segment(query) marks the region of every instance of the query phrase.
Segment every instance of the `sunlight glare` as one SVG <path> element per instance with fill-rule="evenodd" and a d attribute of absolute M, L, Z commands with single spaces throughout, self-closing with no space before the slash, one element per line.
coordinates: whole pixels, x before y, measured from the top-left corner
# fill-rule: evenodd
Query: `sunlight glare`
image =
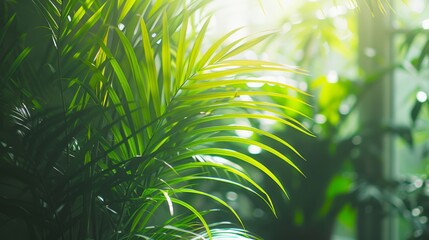
<path fill-rule="evenodd" d="M 244 138 L 250 138 L 253 134 L 253 132 L 252 131 L 242 130 L 235 130 L 235 132 L 239 137 Z"/>
<path fill-rule="evenodd" d="M 422 21 L 422 28 L 426 30 L 429 29 L 429 18 Z"/>
<path fill-rule="evenodd" d="M 365 55 L 370 58 L 375 57 L 376 53 L 375 49 L 373 48 L 366 48 L 364 51 Z"/>
<path fill-rule="evenodd" d="M 343 15 L 347 13 L 347 11 L 346 7 L 342 6 L 334 6 L 329 9 L 329 15 L 331 18 L 335 18 L 341 15 Z"/>
<path fill-rule="evenodd" d="M 248 148 L 248 152 L 254 155 L 260 154 L 262 151 L 262 149 L 258 146 L 254 145 L 250 145 Z"/>
<path fill-rule="evenodd" d="M 246 83 L 247 86 L 251 88 L 258 88 L 262 87 L 265 83 L 261 82 L 250 82 Z"/>
<path fill-rule="evenodd" d="M 241 101 L 250 101 L 250 102 L 254 100 L 248 95 L 240 95 L 239 98 Z"/>
<path fill-rule="evenodd" d="M 330 72 L 329 70 L 327 77 L 327 81 L 330 83 L 337 83 L 339 79 L 338 74 L 336 71 L 331 70 Z"/>
<path fill-rule="evenodd" d="M 303 91 L 307 91 L 308 89 L 308 84 L 305 82 L 300 82 L 298 88 Z"/>
<path fill-rule="evenodd" d="M 315 14 L 317 19 L 322 20 L 326 19 L 326 15 L 325 14 L 322 10 L 317 10 Z"/>
<path fill-rule="evenodd" d="M 235 130 L 236 135 L 242 138 L 249 138 L 253 136 L 253 132 L 248 130 Z M 250 120 L 241 119 L 239 120 L 238 120 L 236 124 L 232 125 L 239 126 L 250 127 L 251 125 L 249 121 Z"/>
<path fill-rule="evenodd" d="M 322 124 L 326 123 L 327 119 L 325 115 L 321 114 L 316 114 L 314 118 L 316 122 L 316 123 L 321 124 Z"/>
<path fill-rule="evenodd" d="M 420 92 L 417 92 L 416 97 L 419 102 L 423 103 L 427 101 L 428 97 L 426 93 L 422 91 L 418 91 Z"/>
<path fill-rule="evenodd" d="M 425 7 L 425 0 L 413 0 L 415 1 L 410 1 L 408 5 L 409 8 L 413 11 L 418 13 L 422 13 Z"/>

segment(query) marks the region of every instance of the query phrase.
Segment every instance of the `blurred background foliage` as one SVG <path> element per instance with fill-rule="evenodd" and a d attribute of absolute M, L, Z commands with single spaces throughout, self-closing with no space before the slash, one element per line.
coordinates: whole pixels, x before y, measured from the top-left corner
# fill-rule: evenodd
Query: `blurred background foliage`
<path fill-rule="evenodd" d="M 226 16 L 236 12 L 232 25 L 247 23 L 249 32 L 264 29 L 276 29 L 278 33 L 254 51 L 246 53 L 250 56 L 255 55 L 298 65 L 308 71 L 307 75 L 290 75 L 290 78 L 279 77 L 280 81 L 286 82 L 312 94 L 312 111 L 307 113 L 313 120 L 302 117 L 302 121 L 318 136 L 314 139 L 304 138 L 294 131 L 264 122 L 251 122 L 260 128 L 268 128 L 276 134 L 285 138 L 292 136 L 290 141 L 307 161 L 295 160 L 307 177 L 303 177 L 287 167 L 278 166 L 277 160 L 258 150 L 247 149 L 283 176 L 291 198 L 286 200 L 273 189 L 272 194 L 284 204 L 278 204 L 278 220 L 272 221 L 265 211 L 255 207 L 246 197 L 234 192 L 232 201 L 248 216 L 249 228 L 267 239 L 279 239 L 283 236 L 288 236 L 292 239 L 366 239 L 358 236 L 358 205 L 367 202 L 375 202 L 384 216 L 390 216 L 393 226 L 388 235 L 397 239 L 428 239 L 429 183 L 426 179 L 429 172 L 429 145 L 428 136 L 429 104 L 427 100 L 429 70 L 429 4 L 424 0 L 394 1 L 382 2 L 382 9 L 377 1 L 368 1 L 368 5 L 362 2 L 317 0 L 313 1 L 262 1 L 262 10 L 237 1 L 237 6 L 217 19 L 217 26 L 226 26 L 232 20 Z M 375 66 L 374 72 L 365 72 L 359 62 L 359 53 L 374 58 L 378 57 L 374 49 L 360 49 L 359 38 L 359 12 L 382 10 L 382 15 L 388 22 L 391 45 L 389 66 Z M 378 81 L 387 76 L 393 83 L 391 102 L 393 109 L 392 119 L 386 124 L 362 127 L 360 120 L 362 101 L 375 87 Z M 371 141 L 381 135 L 388 135 L 393 143 L 389 150 L 392 154 L 389 160 L 394 167 L 391 171 L 392 179 L 369 179 L 362 171 L 365 167 L 360 159 L 370 152 L 381 157 L 383 150 L 371 148 Z M 272 188 L 261 176 L 255 174 L 255 178 Z M 261 142 L 270 142 L 270 139 L 258 138 Z M 232 195 L 230 191 L 224 190 L 223 194 Z"/>

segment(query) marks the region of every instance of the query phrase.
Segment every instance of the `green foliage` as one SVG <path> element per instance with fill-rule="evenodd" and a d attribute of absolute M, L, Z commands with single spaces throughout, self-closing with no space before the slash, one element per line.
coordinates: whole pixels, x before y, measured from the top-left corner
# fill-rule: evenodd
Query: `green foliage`
<path fill-rule="evenodd" d="M 400 239 L 426 239 L 428 230 L 427 217 L 427 187 L 423 179 L 427 179 L 428 141 L 427 129 L 428 109 L 427 92 L 428 34 L 426 17 L 427 6 L 423 9 L 415 9 L 411 14 L 409 8 L 396 1 L 398 9 L 392 11 L 389 17 L 393 17 L 392 38 L 396 48 L 392 50 L 397 57 L 394 64 L 385 69 L 377 69 L 372 73 L 360 71 L 357 61 L 358 50 L 365 51 L 367 49 L 358 49 L 357 14 L 355 9 L 339 2 L 328 1 L 295 2 L 296 7 L 286 9 L 286 17 L 279 22 L 279 27 L 283 30 L 280 38 L 272 40 L 264 51 L 268 51 L 290 61 L 298 61 L 300 66 L 310 70 L 310 75 L 296 76 L 307 80 L 309 91 L 314 97 L 312 101 L 315 123 L 302 120 L 318 137 L 315 141 L 309 142 L 289 129 L 275 129 L 275 134 L 281 136 L 290 136 L 290 143 L 295 146 L 308 161 L 304 165 L 297 164 L 309 178 L 301 179 L 296 173 L 273 164 L 273 168 L 287 176 L 286 187 L 292 197 L 285 205 L 278 209 L 280 221 L 263 224 L 267 219 L 263 216 L 253 222 L 252 228 L 257 229 L 258 233 L 270 239 L 279 239 L 286 231 L 293 239 L 332 239 L 334 233 L 340 235 L 344 233 L 349 236 L 362 234 L 363 228 L 357 229 L 356 215 L 358 207 L 373 204 L 379 209 L 383 206 L 383 213 L 399 213 L 408 226 L 398 229 Z M 363 128 L 359 116 L 362 102 L 386 74 L 392 73 L 394 70 L 395 89 L 392 93 L 395 110 L 395 119 L 392 125 L 367 125 Z M 371 164 L 365 164 L 365 158 L 377 160 L 383 154 L 381 149 L 376 147 L 377 138 L 388 134 L 395 139 L 392 155 L 399 167 L 400 175 L 418 175 L 410 179 L 385 180 L 381 177 L 369 178 L 364 173 L 363 169 L 372 169 Z M 369 5 L 371 11 L 377 11 L 377 6 L 383 1 L 359 1 Z M 416 14 L 418 27 L 410 29 L 412 14 Z M 398 29 L 401 17 L 406 18 L 404 22 L 406 29 Z M 384 11 L 390 11 L 390 5 L 384 5 Z M 283 197 L 272 193 L 273 199 Z M 369 10 L 364 6 L 356 11 Z M 396 10 L 401 10 L 402 15 L 397 15 Z M 270 158 L 262 154 L 261 159 Z"/>
<path fill-rule="evenodd" d="M 297 154 L 297 150 L 283 138 L 253 127 L 237 125 L 239 119 L 264 119 L 277 122 L 302 134 L 312 136 L 309 130 L 296 119 L 305 113 L 274 102 L 267 102 L 265 97 L 270 96 L 283 99 L 306 108 L 306 93 L 284 84 L 259 78 L 257 73 L 284 72 L 300 73 L 299 69 L 261 60 L 239 60 L 238 55 L 271 35 L 265 34 L 232 40 L 236 31 L 227 34 L 207 47 L 206 34 L 211 19 L 195 19 L 195 13 L 200 13 L 207 1 L 133 0 L 102 1 L 94 0 L 45 1 L 35 0 L 33 5 L 21 2 L 4 2 L 0 39 L 1 61 L 2 109 L 0 143 L 1 235 L 7 238 L 36 239 L 222 239 L 236 237 L 257 239 L 242 228 L 243 223 L 236 211 L 224 199 L 204 190 L 204 184 L 211 182 L 242 189 L 265 202 L 275 215 L 274 204 L 266 190 L 251 178 L 241 165 L 263 173 L 286 195 L 283 183 L 271 169 L 244 151 L 237 151 L 232 145 L 246 146 L 255 145 L 301 172 L 287 154 L 256 140 L 257 136 L 264 136 Z M 218 213 L 218 208 L 230 212 L 222 215 L 223 221 L 236 218 L 231 222 L 211 223 L 210 216 Z M 256 138 L 246 139 L 235 134 L 236 130 L 251 131 Z M 247 87 L 248 83 L 266 83 L 264 90 Z M 204 204 L 195 204 L 195 200 L 211 203 L 213 210 Z M 253 97 L 253 101 L 243 101 L 242 95 Z"/>

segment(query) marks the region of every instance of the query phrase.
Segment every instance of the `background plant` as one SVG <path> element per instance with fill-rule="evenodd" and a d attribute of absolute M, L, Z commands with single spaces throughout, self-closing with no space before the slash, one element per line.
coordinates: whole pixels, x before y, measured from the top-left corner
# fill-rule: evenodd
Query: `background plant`
<path fill-rule="evenodd" d="M 314 111 L 309 113 L 316 121 L 312 122 L 302 118 L 302 122 L 318 136 L 311 142 L 292 131 L 262 121 L 253 123 L 258 127 L 269 127 L 277 136 L 292 136 L 289 141 L 295 146 L 308 161 L 302 164 L 298 160 L 297 164 L 310 178 L 303 179 L 288 168 L 273 164 L 272 168 L 288 178 L 284 181 L 293 198 L 279 208 L 279 221 L 271 222 L 268 216 L 259 211 L 253 212 L 255 206 L 251 204 L 240 204 L 241 211 L 253 213 L 247 216 L 251 222 L 251 228 L 268 239 L 279 239 L 287 233 L 297 239 L 330 239 L 341 236 L 356 237 L 357 206 L 366 202 L 374 202 L 385 207 L 386 211 L 393 208 L 395 213 L 399 212 L 399 232 L 398 239 L 410 238 L 424 239 L 426 235 L 425 216 L 426 196 L 424 180 L 427 173 L 427 138 L 426 134 L 427 94 L 426 68 L 427 60 L 427 31 L 423 26 L 425 18 L 422 14 L 427 12 L 427 8 L 421 5 L 422 1 L 409 1 L 407 7 L 400 1 L 394 1 L 391 6 L 387 3 L 384 10 L 399 6 L 391 16 L 393 20 L 394 64 L 388 69 L 377 69 L 375 74 L 370 74 L 360 70 L 357 62 L 358 46 L 357 11 L 362 11 L 367 8 L 360 8 L 349 1 L 340 2 L 324 1 L 310 1 L 291 4 L 286 7 L 277 4 L 271 9 L 266 3 L 268 16 L 257 18 L 253 17 L 248 20 L 258 28 L 260 22 L 273 24 L 281 31 L 278 35 L 263 44 L 256 53 L 260 56 L 296 62 L 309 71 L 309 75 L 291 75 L 279 79 L 309 92 L 315 97 L 310 100 Z M 362 105 L 362 101 L 373 88 L 380 77 L 394 71 L 397 90 L 393 91 L 395 108 L 395 120 L 393 125 L 373 126 L 369 129 L 359 127 L 359 109 Z M 363 162 L 360 157 L 371 150 L 371 141 L 382 134 L 392 134 L 395 139 L 395 160 L 401 170 L 396 180 L 376 183 L 362 174 Z M 271 158 L 262 151 L 254 157 L 271 165 Z M 271 21 L 277 8 L 282 9 L 278 22 Z M 235 202 L 247 202 L 239 192 Z M 262 176 L 259 181 L 269 189 L 270 183 L 265 182 Z M 273 191 L 272 195 L 275 200 L 284 198 Z M 380 1 L 368 1 L 374 7 Z M 372 151 L 376 155 L 381 155 L 381 151 Z M 262 138 L 259 141 L 268 142 L 271 140 Z M 274 98 L 273 101 L 283 102 Z"/>

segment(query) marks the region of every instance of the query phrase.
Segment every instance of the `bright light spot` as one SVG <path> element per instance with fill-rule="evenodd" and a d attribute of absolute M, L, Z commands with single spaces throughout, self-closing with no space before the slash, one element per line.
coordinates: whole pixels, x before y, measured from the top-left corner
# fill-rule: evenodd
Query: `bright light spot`
<path fill-rule="evenodd" d="M 371 48 L 366 48 L 364 51 L 365 55 L 370 58 L 374 57 L 376 54 L 376 53 L 375 49 Z"/>
<path fill-rule="evenodd" d="M 328 75 L 327 76 L 327 81 L 330 83 L 337 83 L 339 78 L 338 77 L 338 73 L 335 71 L 329 71 Z"/>
<path fill-rule="evenodd" d="M 300 90 L 307 91 L 308 89 L 308 84 L 305 82 L 300 82 L 298 87 Z"/>
<path fill-rule="evenodd" d="M 259 146 L 254 145 L 250 145 L 248 148 L 248 152 L 255 155 L 258 154 L 260 154 L 262 150 Z"/>
<path fill-rule="evenodd" d="M 238 197 L 238 194 L 235 192 L 230 191 L 226 193 L 226 198 L 231 201 L 236 201 Z"/>
<path fill-rule="evenodd" d="M 414 208 L 412 211 L 412 215 L 415 216 L 419 216 L 422 212 L 420 208 Z"/>
<path fill-rule="evenodd" d="M 427 101 L 428 97 L 426 93 L 422 91 L 418 91 L 420 92 L 417 92 L 416 97 L 418 101 L 422 103 Z"/>
<path fill-rule="evenodd" d="M 417 188 L 419 188 L 423 186 L 423 181 L 421 179 L 417 179 L 414 183 L 414 186 Z"/>
<path fill-rule="evenodd" d="M 248 82 L 246 85 L 251 88 L 259 88 L 263 86 L 265 84 L 262 82 Z"/>
<path fill-rule="evenodd" d="M 335 18 L 334 20 L 334 24 L 336 28 L 343 30 L 347 29 L 348 25 L 347 21 L 345 19 L 341 18 Z"/>
<path fill-rule="evenodd" d="M 340 15 L 343 15 L 347 13 L 347 9 L 343 6 L 334 6 L 336 7 L 332 7 L 329 9 L 329 13 L 330 17 L 334 18 Z"/>
<path fill-rule="evenodd" d="M 121 23 L 120 24 L 119 22 L 118 27 L 121 31 L 125 28 L 125 25 Z"/>
<path fill-rule="evenodd" d="M 260 129 L 266 131 L 272 131 L 273 126 L 275 125 L 276 121 L 271 119 L 267 119 L 263 118 L 265 119 L 259 119 L 260 123 Z"/>
<path fill-rule="evenodd" d="M 237 129 L 239 130 L 235 130 L 236 135 L 242 138 L 250 138 L 253 134 L 253 132 L 248 130 L 243 130 Z M 242 120 L 237 120 L 239 121 L 235 124 L 233 124 L 237 126 L 241 126 L 250 127 L 251 126 L 250 122 L 248 120 L 240 119 Z"/>
<path fill-rule="evenodd" d="M 410 1 L 408 5 L 409 8 L 415 12 L 420 13 L 422 13 L 425 8 L 425 0 L 413 0 L 415 1 Z"/>
<path fill-rule="evenodd" d="M 429 29 L 429 19 L 424 19 L 426 20 L 422 21 L 422 28 L 426 30 Z"/>
<path fill-rule="evenodd" d="M 253 101 L 253 99 L 248 95 L 240 95 L 239 98 L 241 101 Z"/>
<path fill-rule="evenodd" d="M 235 132 L 239 137 L 244 138 L 250 138 L 253 134 L 253 132 L 252 131 L 244 130 L 235 130 Z"/>
<path fill-rule="evenodd" d="M 160 39 L 155 43 L 159 45 L 161 43 L 161 39 Z"/>
<path fill-rule="evenodd" d="M 322 12 L 324 11 L 319 10 L 317 12 L 316 10 L 315 16 L 316 14 L 316 18 L 319 18 L 317 19 L 322 20 L 326 18 L 326 15 Z"/>
<path fill-rule="evenodd" d="M 211 162 L 228 166 L 232 167 L 238 170 L 242 171 L 244 170 L 240 165 L 236 164 L 233 162 L 224 158 L 216 156 L 212 156 L 204 155 L 205 156 L 199 155 L 200 158 L 203 158 L 199 160 Z"/>
<path fill-rule="evenodd" d="M 68 15 L 67 18 L 70 23 L 72 20 L 70 15 Z"/>
<path fill-rule="evenodd" d="M 155 33 L 154 33 L 150 36 L 153 38 L 154 38 L 158 35 Z"/>
<path fill-rule="evenodd" d="M 264 125 L 269 125 L 267 126 L 274 125 L 276 122 L 276 120 L 267 118 L 262 118 L 264 119 L 260 119 L 260 120 L 263 126 Z M 264 114 L 266 114 L 265 112 Z"/>
<path fill-rule="evenodd" d="M 324 124 L 327 120 L 326 116 L 325 116 L 321 114 L 317 114 L 316 113 L 315 118 L 316 123 L 320 124 Z"/>
<path fill-rule="evenodd" d="M 423 216 L 419 218 L 420 223 L 425 224 L 427 223 L 428 219 L 426 216 Z"/>

